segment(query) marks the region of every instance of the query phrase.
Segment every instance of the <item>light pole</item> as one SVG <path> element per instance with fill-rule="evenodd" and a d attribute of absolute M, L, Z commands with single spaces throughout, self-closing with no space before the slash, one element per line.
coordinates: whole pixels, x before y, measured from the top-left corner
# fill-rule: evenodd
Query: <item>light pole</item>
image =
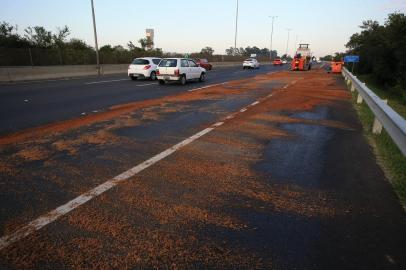
<path fill-rule="evenodd" d="M 293 29 L 290 28 L 285 29 L 288 31 L 287 43 L 286 48 L 286 52 L 285 53 L 287 57 L 288 48 L 290 33 L 290 31 Z"/>
<path fill-rule="evenodd" d="M 97 67 L 98 75 L 100 75 L 100 65 L 99 56 L 98 45 L 97 36 L 96 25 L 95 16 L 93 0 L 91 0 L 92 15 L 93 21 L 94 34 L 95 42 L 96 57 Z"/>
<path fill-rule="evenodd" d="M 271 36 L 270 51 L 270 60 L 272 63 L 272 53 L 273 37 L 274 23 L 274 19 L 278 17 L 279 16 L 270 16 L 268 17 L 272 18 L 272 25 Z"/>
<path fill-rule="evenodd" d="M 294 49 L 295 51 L 298 47 L 297 46 L 297 42 L 299 35 L 296 35 L 295 41 L 295 45 Z"/>
<path fill-rule="evenodd" d="M 238 20 L 239 4 L 239 0 L 237 0 L 236 14 L 235 29 L 235 37 L 234 56 L 236 55 L 237 43 L 237 38 L 238 24 Z"/>

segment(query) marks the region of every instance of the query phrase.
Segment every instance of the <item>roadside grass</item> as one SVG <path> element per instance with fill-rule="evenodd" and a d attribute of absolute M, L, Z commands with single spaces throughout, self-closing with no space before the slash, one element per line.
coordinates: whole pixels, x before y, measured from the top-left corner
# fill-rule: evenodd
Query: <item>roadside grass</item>
<path fill-rule="evenodd" d="M 373 134 L 372 131 L 372 127 L 374 119 L 374 116 L 372 112 L 368 107 L 364 101 L 362 104 L 356 104 L 356 99 L 357 95 L 355 90 L 353 94 L 352 100 L 364 129 L 364 132 L 369 142 L 373 147 L 379 164 L 381 166 L 399 198 L 404 209 L 406 209 L 406 157 L 401 152 L 385 130 L 383 129 L 381 135 Z M 406 105 L 395 99 L 395 96 L 388 94 L 381 90 L 375 85 L 372 82 L 370 85 L 368 78 L 364 76 L 357 77 L 362 81 L 366 82 L 367 86 L 377 94 L 381 98 L 388 99 L 388 104 L 403 117 L 406 117 Z"/>

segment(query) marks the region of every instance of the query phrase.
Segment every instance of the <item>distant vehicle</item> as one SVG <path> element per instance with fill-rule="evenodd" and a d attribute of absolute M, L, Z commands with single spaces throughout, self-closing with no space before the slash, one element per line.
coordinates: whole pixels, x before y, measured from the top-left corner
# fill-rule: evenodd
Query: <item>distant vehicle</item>
<path fill-rule="evenodd" d="M 310 70 L 312 66 L 311 65 L 311 61 L 312 57 L 311 56 L 311 52 L 309 46 L 309 44 L 299 44 L 299 48 L 297 50 L 294 58 L 292 61 L 291 66 L 291 70 L 294 71 L 301 71 Z"/>
<path fill-rule="evenodd" d="M 275 66 L 279 65 L 280 66 L 284 65 L 283 64 L 282 60 L 280 58 L 276 58 L 273 62 L 274 67 Z"/>
<path fill-rule="evenodd" d="M 152 80 L 156 80 L 156 70 L 158 65 L 161 60 L 161 58 L 149 57 L 145 57 L 141 58 L 138 58 L 134 59 L 132 63 L 129 65 L 128 70 L 128 75 L 132 80 L 136 80 L 140 78 L 148 78 Z"/>
<path fill-rule="evenodd" d="M 195 62 L 201 67 L 202 67 L 207 70 L 212 70 L 212 66 L 208 61 L 207 59 L 195 59 Z"/>
<path fill-rule="evenodd" d="M 178 81 L 184 86 L 188 80 L 198 80 L 201 82 L 205 81 L 206 71 L 203 67 L 198 66 L 196 62 L 192 59 L 180 58 L 168 58 L 166 59 L 162 59 L 158 66 L 158 68 L 156 71 L 158 81 L 159 79 L 159 84 L 163 85 L 167 82 L 172 81 Z"/>
<path fill-rule="evenodd" d="M 257 59 L 253 58 L 248 58 L 250 59 L 246 59 L 243 63 L 243 67 L 244 69 L 249 68 L 259 68 L 260 65 Z"/>
<path fill-rule="evenodd" d="M 283 65 L 284 64 L 287 64 L 287 61 L 286 60 L 282 60 Z"/>

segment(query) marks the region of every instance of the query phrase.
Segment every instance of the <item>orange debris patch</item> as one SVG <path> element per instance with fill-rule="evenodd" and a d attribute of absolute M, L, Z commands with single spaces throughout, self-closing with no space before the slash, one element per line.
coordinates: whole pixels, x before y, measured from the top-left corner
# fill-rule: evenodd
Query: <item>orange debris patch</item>
<path fill-rule="evenodd" d="M 49 151 L 44 148 L 39 146 L 34 146 L 36 147 L 26 148 L 21 150 L 16 153 L 15 156 L 18 157 L 23 158 L 23 159 L 32 161 L 43 160 L 47 159 L 49 155 Z"/>

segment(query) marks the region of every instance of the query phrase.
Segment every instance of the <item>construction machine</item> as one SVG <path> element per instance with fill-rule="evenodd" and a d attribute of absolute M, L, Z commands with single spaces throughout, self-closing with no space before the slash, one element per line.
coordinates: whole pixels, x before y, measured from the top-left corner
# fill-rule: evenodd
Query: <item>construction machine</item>
<path fill-rule="evenodd" d="M 310 52 L 309 44 L 299 44 L 299 48 L 298 48 L 294 57 L 291 64 L 291 70 L 294 71 L 301 71 L 310 70 L 311 68 L 311 50 Z"/>

